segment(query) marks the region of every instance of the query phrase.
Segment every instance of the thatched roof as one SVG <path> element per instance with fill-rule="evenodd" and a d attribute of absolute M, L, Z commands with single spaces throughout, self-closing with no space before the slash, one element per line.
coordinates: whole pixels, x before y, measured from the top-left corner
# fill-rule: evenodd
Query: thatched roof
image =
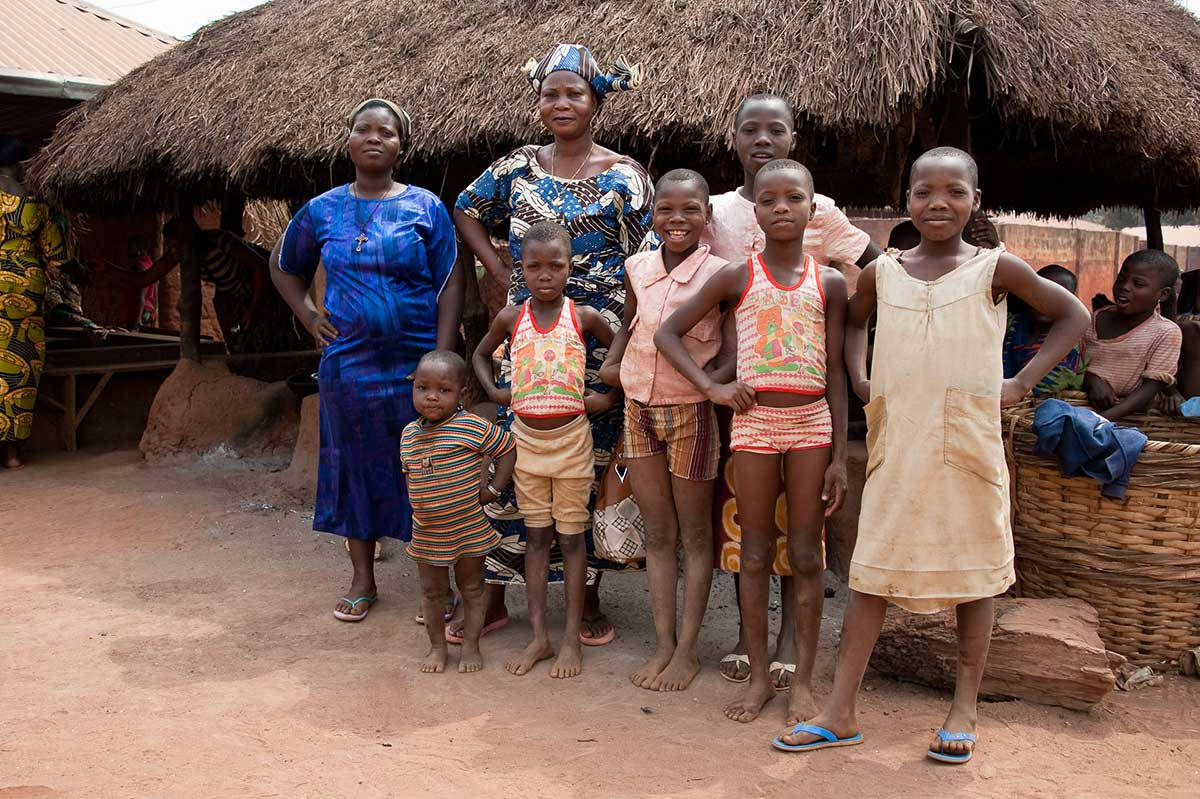
<path fill-rule="evenodd" d="M 727 145 L 732 107 L 747 94 L 768 89 L 785 94 L 801 112 L 803 152 L 823 189 L 846 203 L 886 204 L 898 201 L 899 178 L 913 147 L 925 107 L 936 124 L 948 94 L 968 90 L 972 146 L 981 161 L 985 196 L 998 206 L 1064 214 L 1103 204 L 1140 204 L 1155 173 L 1163 207 L 1200 206 L 1200 22 L 1169 0 L 995 0 L 420 0 L 277 0 L 212 24 L 103 92 L 66 120 L 34 169 L 50 198 L 74 207 L 170 207 L 179 195 L 215 196 L 230 187 L 252 196 L 301 197 L 346 178 L 344 113 L 364 96 L 383 95 L 401 102 L 415 118 L 415 138 L 404 167 L 408 177 L 449 195 L 490 158 L 519 143 L 544 139 L 518 66 L 556 41 L 584 41 L 604 60 L 622 53 L 645 68 L 643 90 L 613 98 L 602 114 L 599 140 L 663 168 L 683 163 L 728 175 L 733 164 Z"/>

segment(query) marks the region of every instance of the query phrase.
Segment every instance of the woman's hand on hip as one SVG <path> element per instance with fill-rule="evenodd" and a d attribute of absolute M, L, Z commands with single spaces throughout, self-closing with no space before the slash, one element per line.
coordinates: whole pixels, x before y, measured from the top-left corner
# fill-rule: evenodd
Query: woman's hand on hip
<path fill-rule="evenodd" d="M 304 322 L 306 328 L 315 341 L 318 347 L 323 349 L 339 335 L 338 331 L 331 323 L 328 309 L 322 309 L 318 311 L 312 311 Z"/>

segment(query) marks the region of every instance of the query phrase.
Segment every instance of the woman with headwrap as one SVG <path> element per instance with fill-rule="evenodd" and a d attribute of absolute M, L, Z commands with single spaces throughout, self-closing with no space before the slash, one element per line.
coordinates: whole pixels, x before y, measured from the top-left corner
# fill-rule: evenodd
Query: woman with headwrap
<path fill-rule="evenodd" d="M 539 60 L 530 60 L 524 71 L 535 94 L 540 121 L 553 137 L 553 143 L 524 145 L 496 161 L 459 195 L 453 215 L 462 239 L 494 278 L 509 286 L 509 303 L 521 302 L 529 296 L 521 268 L 521 239 L 530 226 L 545 219 L 561 224 L 573 239 L 572 267 L 565 294 L 575 302 L 595 308 L 616 328 L 622 319 L 624 300 L 624 260 L 636 251 L 649 228 L 653 186 L 644 168 L 634 160 L 595 143 L 592 133 L 594 119 L 609 94 L 636 88 L 641 71 L 618 58 L 611 70 L 602 71 L 589 49 L 579 44 L 556 44 Z M 503 586 L 524 581 L 524 523 L 518 518 L 496 519 L 504 540 L 487 559 L 487 579 L 492 584 L 485 630 L 497 628 L 507 622 Z M 611 642 L 614 631 L 598 607 L 599 570 L 617 567 L 589 556 L 589 585 L 582 636 L 584 643 L 595 645 Z M 621 430 L 622 410 L 618 407 L 591 417 L 598 477 L 610 461 Z M 587 388 L 601 393 L 610 390 L 596 375 L 606 351 L 588 346 Z M 510 273 L 488 235 L 506 228 L 513 267 Z M 551 580 L 562 581 L 562 560 L 551 560 Z M 508 409 L 500 409 L 503 424 L 512 422 Z M 500 375 L 507 384 L 507 356 Z M 447 630 L 449 640 L 458 640 L 453 626 Z"/>
<path fill-rule="evenodd" d="M 448 212 L 435 194 L 418 187 L 395 182 L 392 171 L 412 128 L 408 115 L 387 100 L 373 99 L 360 104 L 349 116 L 349 152 L 356 174 L 354 182 L 333 189 L 309 201 L 290 222 L 272 259 L 271 277 L 280 294 L 323 350 L 319 371 L 320 413 L 320 449 L 314 529 L 347 537 L 354 569 L 353 582 L 334 610 L 336 619 L 362 621 L 377 598 L 373 561 L 375 540 L 384 536 L 410 541 L 412 514 L 399 456 L 403 427 L 416 419 L 409 379 L 425 352 L 454 347 L 461 318 L 464 286 L 460 269 L 455 269 L 456 249 L 454 230 Z M 325 311 L 318 311 L 307 291 L 320 260 L 326 270 Z"/>

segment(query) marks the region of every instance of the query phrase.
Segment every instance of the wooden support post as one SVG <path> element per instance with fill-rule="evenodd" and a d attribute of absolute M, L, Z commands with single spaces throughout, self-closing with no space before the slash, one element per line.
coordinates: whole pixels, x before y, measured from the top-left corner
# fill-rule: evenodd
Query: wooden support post
<path fill-rule="evenodd" d="M 1143 208 L 1148 249 L 1164 250 L 1161 214 L 1156 202 L 1152 200 Z"/>
<path fill-rule="evenodd" d="M 180 358 L 201 363 L 200 344 L 202 307 L 201 268 L 205 253 L 201 251 L 198 230 L 194 217 L 192 201 L 185 199 L 180 203 L 180 211 L 177 217 L 183 248 L 180 269 Z"/>

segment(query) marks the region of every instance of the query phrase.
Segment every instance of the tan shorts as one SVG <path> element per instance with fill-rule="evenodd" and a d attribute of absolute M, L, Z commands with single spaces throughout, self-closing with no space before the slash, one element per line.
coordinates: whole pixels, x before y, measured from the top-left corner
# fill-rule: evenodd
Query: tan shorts
<path fill-rule="evenodd" d="M 590 423 L 584 414 L 557 429 L 543 431 L 530 428 L 515 417 L 511 429 L 516 439 L 517 458 L 514 473 L 514 480 L 517 505 L 528 527 L 555 527 L 558 534 L 570 535 L 581 534 L 587 529 L 590 519 L 588 506 L 595 477 L 593 442 Z"/>
<path fill-rule="evenodd" d="M 638 459 L 665 453 L 669 472 L 676 477 L 692 481 L 712 481 L 717 475 L 717 466 L 720 447 L 715 412 L 710 402 L 660 406 L 647 406 L 626 397 L 622 454 L 625 459 Z"/>

